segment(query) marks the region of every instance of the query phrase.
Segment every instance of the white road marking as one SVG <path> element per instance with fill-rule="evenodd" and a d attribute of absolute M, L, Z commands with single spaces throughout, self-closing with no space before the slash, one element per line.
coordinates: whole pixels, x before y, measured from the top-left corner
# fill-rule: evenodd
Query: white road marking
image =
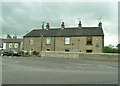
<path fill-rule="evenodd" d="M 101 65 L 89 64 L 80 64 L 74 63 L 70 63 L 68 64 L 73 64 L 81 66 L 94 66 L 104 68 L 113 68 L 113 67 L 106 65 Z"/>

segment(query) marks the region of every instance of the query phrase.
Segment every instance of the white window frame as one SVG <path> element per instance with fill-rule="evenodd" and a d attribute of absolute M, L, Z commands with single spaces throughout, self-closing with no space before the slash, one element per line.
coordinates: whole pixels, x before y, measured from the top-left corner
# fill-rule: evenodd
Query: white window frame
<path fill-rule="evenodd" d="M 30 38 L 30 44 L 34 44 L 34 38 Z"/>
<path fill-rule="evenodd" d="M 12 43 L 9 43 L 9 48 L 12 48 Z"/>
<path fill-rule="evenodd" d="M 32 47 L 29 52 L 29 53 L 31 56 L 34 50 Z"/>
<path fill-rule="evenodd" d="M 17 48 L 18 48 L 18 43 L 15 43 L 14 47 Z"/>
<path fill-rule="evenodd" d="M 30 51 L 31 52 L 33 52 L 35 50 L 31 48 Z"/>
<path fill-rule="evenodd" d="M 48 44 L 49 46 L 50 42 L 50 38 L 47 38 L 46 40 L 46 44 Z"/>
<path fill-rule="evenodd" d="M 3 44 L 3 49 L 6 49 L 6 45 L 8 44 L 4 43 Z"/>
<path fill-rule="evenodd" d="M 65 44 L 68 45 L 70 44 L 70 39 L 71 38 L 67 37 L 65 39 Z"/>

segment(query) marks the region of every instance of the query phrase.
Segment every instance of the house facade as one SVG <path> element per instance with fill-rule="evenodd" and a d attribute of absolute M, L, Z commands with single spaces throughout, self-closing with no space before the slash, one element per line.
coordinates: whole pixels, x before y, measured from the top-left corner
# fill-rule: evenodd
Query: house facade
<path fill-rule="evenodd" d="M 45 51 L 55 51 L 72 52 L 81 52 L 98 53 L 102 53 L 104 50 L 104 35 L 102 27 L 102 25 L 101 21 L 98 25 L 98 27 L 82 27 L 81 21 L 79 21 L 78 27 L 75 27 L 65 28 L 64 21 L 63 23 L 62 21 L 61 28 L 50 28 L 49 23 L 47 23 L 46 28 L 45 30 L 42 26 L 42 29 L 35 29 L 28 33 L 23 37 L 23 42 L 24 40 L 23 46 L 24 50 L 28 51 L 38 51 L 36 52 Z"/>
<path fill-rule="evenodd" d="M 2 49 L 12 49 L 16 51 L 21 51 L 23 47 L 23 39 L 2 39 Z"/>

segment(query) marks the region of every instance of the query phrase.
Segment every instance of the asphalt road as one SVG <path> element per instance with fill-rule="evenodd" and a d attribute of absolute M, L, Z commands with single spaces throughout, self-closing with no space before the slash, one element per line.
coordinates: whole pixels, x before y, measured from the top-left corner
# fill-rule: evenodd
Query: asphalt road
<path fill-rule="evenodd" d="M 118 84 L 118 63 L 116 62 L 108 62 L 102 61 L 104 62 L 98 61 L 91 61 L 75 59 L 54 58 L 50 58 L 44 57 L 45 58 L 36 57 L 2 57 L 2 83 L 5 84 Z"/>

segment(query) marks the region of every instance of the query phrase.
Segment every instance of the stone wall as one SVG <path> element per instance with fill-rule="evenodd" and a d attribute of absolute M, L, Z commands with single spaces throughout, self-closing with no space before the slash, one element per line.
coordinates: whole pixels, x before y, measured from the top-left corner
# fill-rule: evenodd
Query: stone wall
<path fill-rule="evenodd" d="M 43 38 L 41 43 L 41 37 L 32 37 L 33 38 L 34 40 L 34 44 L 30 44 L 30 39 L 31 37 L 27 37 L 24 38 L 24 48 L 26 51 L 30 51 L 30 49 L 34 49 L 32 50 L 39 52 L 41 51 L 41 47 L 42 49 L 42 51 L 47 51 L 45 50 L 50 49 L 50 51 L 65 51 L 65 49 L 69 49 L 70 52 L 86 52 L 86 50 L 92 50 L 92 53 L 102 53 L 103 51 L 103 43 L 104 45 L 103 41 L 103 37 L 101 36 L 93 36 L 92 39 L 92 45 L 86 45 L 86 36 L 83 36 L 79 37 L 69 37 L 70 39 L 70 44 L 66 45 L 65 42 L 65 38 L 67 37 L 49 37 L 47 38 L 50 38 L 50 43 L 48 46 L 46 43 L 46 39 L 47 37 L 44 37 Z M 42 46 L 41 45 L 42 42 Z M 99 46 L 96 46 L 97 45 Z"/>
<path fill-rule="evenodd" d="M 32 50 L 35 51 L 40 52 L 41 50 L 41 38 L 39 37 L 33 37 L 34 42 L 32 43 L 34 44 L 30 44 L 30 38 L 32 37 L 25 37 L 24 40 L 23 46 L 24 50 L 28 51 L 29 53 L 30 49 L 34 49 Z"/>
<path fill-rule="evenodd" d="M 6 49 L 12 49 L 16 51 L 21 51 L 21 43 L 6 43 Z M 18 47 L 16 48 L 15 49 L 15 44 L 18 44 Z M 12 44 L 12 48 L 9 47 L 9 44 Z"/>
<path fill-rule="evenodd" d="M 118 54 L 114 54 L 102 53 L 83 53 L 69 52 L 41 52 L 41 57 L 50 57 L 63 58 L 70 58 L 74 59 L 87 60 L 91 60 L 104 61 L 114 61 L 112 62 L 117 61 L 118 61 Z M 120 62 L 120 59 L 119 60 Z"/>

